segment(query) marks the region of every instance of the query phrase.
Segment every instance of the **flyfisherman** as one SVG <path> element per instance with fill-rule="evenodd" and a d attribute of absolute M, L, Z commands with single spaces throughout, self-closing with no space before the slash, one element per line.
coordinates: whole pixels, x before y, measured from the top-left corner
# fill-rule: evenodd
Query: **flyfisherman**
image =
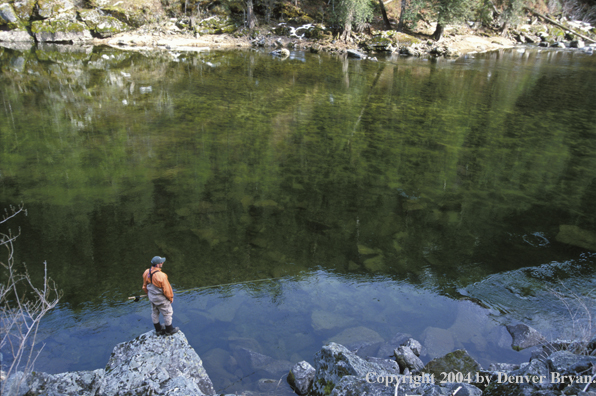
<path fill-rule="evenodd" d="M 151 304 L 152 311 L 151 316 L 157 335 L 172 335 L 179 331 L 179 327 L 173 327 L 172 322 L 173 310 L 171 305 L 174 299 L 173 291 L 166 274 L 162 272 L 162 267 L 167 258 L 156 256 L 151 260 L 151 267 L 144 272 L 143 277 L 143 291 L 148 294 L 148 298 Z M 164 316 L 165 328 L 160 324 L 159 317 L 160 313 Z"/>

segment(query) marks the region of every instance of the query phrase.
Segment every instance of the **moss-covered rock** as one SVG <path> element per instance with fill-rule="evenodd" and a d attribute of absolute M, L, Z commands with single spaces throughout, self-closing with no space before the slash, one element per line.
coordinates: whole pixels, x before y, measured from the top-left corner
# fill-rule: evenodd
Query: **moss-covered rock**
<path fill-rule="evenodd" d="M 393 41 L 389 38 L 382 35 L 375 35 L 369 40 L 364 43 L 365 48 L 369 51 L 391 51 L 393 48 Z"/>
<path fill-rule="evenodd" d="M 275 8 L 274 13 L 275 17 L 283 19 L 293 23 L 302 24 L 307 24 L 315 22 L 312 18 L 308 15 L 300 8 L 290 2 L 279 2 Z"/>
<path fill-rule="evenodd" d="M 164 16 L 164 10 L 160 0 L 86 0 L 88 9 L 96 8 L 106 15 L 112 16 L 123 23 L 136 28 L 148 23 L 156 22 Z"/>
<path fill-rule="evenodd" d="M 40 17 L 45 19 L 55 17 L 59 14 L 64 13 L 75 8 L 74 4 L 69 0 L 37 0 L 37 12 Z"/>
<path fill-rule="evenodd" d="M 442 378 L 441 373 L 447 373 L 451 372 L 455 373 L 459 372 L 466 376 L 470 375 L 472 378 L 481 368 L 478 362 L 471 357 L 466 350 L 461 349 L 449 353 L 439 358 L 433 359 L 424 367 L 423 371 L 435 375 L 436 378 Z"/>
<path fill-rule="evenodd" d="M 81 10 L 79 14 L 80 19 L 85 23 L 93 35 L 101 38 L 110 37 L 113 35 L 130 29 L 130 27 L 114 17 L 106 15 L 102 15 L 96 10 Z"/>
<path fill-rule="evenodd" d="M 40 21 L 34 21 L 31 26 L 31 31 L 34 35 L 37 42 L 53 42 L 76 43 L 87 41 L 93 39 L 86 25 L 82 22 L 66 18 L 64 19 L 51 19 Z"/>
<path fill-rule="evenodd" d="M 226 17 L 222 17 L 214 16 L 198 22 L 194 29 L 196 33 L 202 34 L 214 34 L 233 33 L 239 28 L 232 18 Z"/>
<path fill-rule="evenodd" d="M 25 25 L 29 26 L 31 18 L 34 13 L 34 9 L 36 4 L 36 0 L 18 0 L 13 2 L 13 7 L 18 17 Z"/>
<path fill-rule="evenodd" d="M 275 34 L 281 36 L 289 36 L 292 30 L 290 26 L 285 23 L 280 23 L 280 24 L 272 29 L 274 33 Z"/>
<path fill-rule="evenodd" d="M 112 17 L 116 19 L 127 26 L 138 27 L 142 25 L 146 22 L 148 22 L 142 11 L 130 11 L 132 10 L 127 11 L 123 9 L 118 7 L 109 6 L 107 7 L 101 7 L 100 10 L 106 15 Z"/>
<path fill-rule="evenodd" d="M 16 13 L 11 4 L 5 3 L 0 4 L 0 26 L 8 26 L 12 31 L 11 26 L 19 25 L 20 20 Z"/>
<path fill-rule="evenodd" d="M 321 39 L 331 34 L 325 27 L 323 24 L 312 24 L 305 32 L 304 34 L 306 38 L 315 39 Z"/>

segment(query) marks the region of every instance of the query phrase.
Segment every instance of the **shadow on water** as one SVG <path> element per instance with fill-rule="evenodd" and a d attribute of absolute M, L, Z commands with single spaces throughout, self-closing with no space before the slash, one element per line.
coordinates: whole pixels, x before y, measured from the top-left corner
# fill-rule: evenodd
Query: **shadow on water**
<path fill-rule="evenodd" d="M 564 285 L 579 295 L 590 295 L 594 276 L 592 251 L 596 250 L 596 169 L 595 128 L 596 78 L 594 57 L 571 51 L 510 50 L 447 61 L 423 62 L 391 57 L 376 64 L 302 52 L 284 61 L 256 51 L 142 54 L 97 47 L 69 51 L 59 47 L 0 50 L 0 203 L 25 202 L 29 213 L 10 225 L 23 231 L 17 243 L 17 262 L 26 262 L 33 275 L 45 259 L 51 275 L 65 292 L 62 304 L 44 320 L 39 342 L 46 343 L 36 369 L 52 372 L 93 369 L 104 366 L 115 343 L 126 341 L 151 328 L 147 303 L 128 303 L 126 297 L 140 293 L 141 275 L 154 254 L 168 257 L 164 269 L 179 294 L 174 305 L 175 319 L 203 360 L 218 391 L 271 390 L 260 378 L 279 380 L 288 364 L 311 359 L 323 343 L 334 340 L 355 346 L 366 338 L 370 355 L 386 353 L 382 347 L 402 331 L 422 340 L 427 349 L 425 360 L 464 346 L 484 365 L 496 361 L 520 362 L 530 353 L 513 352 L 503 324 L 523 321 L 554 337 L 562 334 L 568 315 L 551 291 Z M 267 355 L 276 369 L 247 367 L 244 349 Z M 275 280 L 196 290 L 201 287 L 271 278 Z"/>

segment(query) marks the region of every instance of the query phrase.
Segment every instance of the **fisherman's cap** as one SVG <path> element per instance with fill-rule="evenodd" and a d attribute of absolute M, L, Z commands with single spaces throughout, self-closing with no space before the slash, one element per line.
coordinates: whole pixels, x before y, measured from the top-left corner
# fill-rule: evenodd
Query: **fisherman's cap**
<path fill-rule="evenodd" d="M 156 256 L 151 260 L 151 264 L 154 265 L 156 265 L 162 263 L 163 263 L 167 260 L 166 259 L 165 257 Z"/>

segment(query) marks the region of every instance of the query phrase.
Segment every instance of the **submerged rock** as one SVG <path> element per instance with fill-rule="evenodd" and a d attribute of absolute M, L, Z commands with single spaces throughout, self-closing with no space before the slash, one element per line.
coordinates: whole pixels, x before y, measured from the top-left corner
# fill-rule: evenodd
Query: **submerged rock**
<path fill-rule="evenodd" d="M 455 341 L 451 332 L 445 329 L 429 327 L 424 332 L 422 338 L 423 344 L 426 348 L 428 355 L 432 358 L 440 357 L 454 350 L 455 348 Z"/>
<path fill-rule="evenodd" d="M 292 363 L 288 361 L 274 359 L 273 357 L 265 355 L 243 347 L 235 348 L 234 349 L 233 355 L 245 374 L 259 372 L 268 376 L 276 377 L 280 377 L 288 372 L 292 368 Z"/>
<path fill-rule="evenodd" d="M 290 51 L 288 49 L 282 48 L 281 49 L 275 50 L 270 52 L 271 55 L 280 57 L 285 58 L 289 56 L 290 55 Z"/>
<path fill-rule="evenodd" d="M 512 348 L 515 350 L 521 350 L 544 343 L 546 340 L 538 331 L 524 324 L 519 324 L 514 326 L 510 325 L 506 326 L 513 339 L 512 342 Z"/>
<path fill-rule="evenodd" d="M 349 49 L 347 51 L 347 55 L 349 58 L 360 59 L 366 59 L 367 57 L 367 56 L 360 52 L 355 50 Z"/>
<path fill-rule="evenodd" d="M 555 239 L 559 242 L 583 248 L 591 250 L 596 251 L 596 234 L 595 232 L 582 229 L 580 227 L 572 225 L 559 225 L 559 233 L 556 235 Z"/>

